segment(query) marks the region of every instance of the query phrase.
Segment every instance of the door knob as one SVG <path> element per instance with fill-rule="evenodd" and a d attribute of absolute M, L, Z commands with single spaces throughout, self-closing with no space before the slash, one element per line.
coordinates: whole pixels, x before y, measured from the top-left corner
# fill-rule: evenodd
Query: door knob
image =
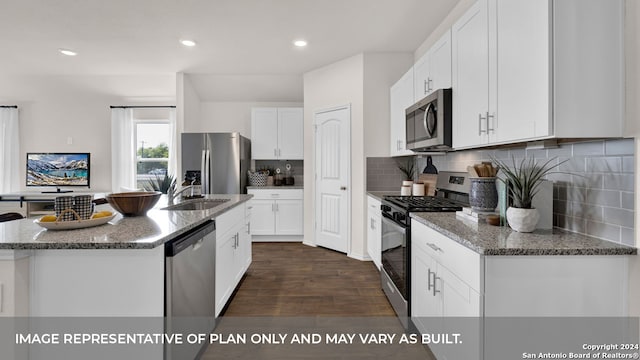
<path fill-rule="evenodd" d="M 344 191 L 348 189 L 347 188 L 346 186 L 342 186 L 341 185 L 340 190 Z"/>

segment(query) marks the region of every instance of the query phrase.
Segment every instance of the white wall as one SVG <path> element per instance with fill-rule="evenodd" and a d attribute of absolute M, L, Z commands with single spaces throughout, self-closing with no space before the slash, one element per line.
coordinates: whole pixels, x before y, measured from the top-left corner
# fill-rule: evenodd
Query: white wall
<path fill-rule="evenodd" d="M 79 76 L 68 76 L 4 75 L 0 76 L 0 104 L 18 105 L 20 113 L 20 145 L 21 169 L 26 167 L 26 152 L 91 152 L 91 191 L 111 191 L 111 172 L 110 105 L 175 105 L 175 75 L 131 75 L 115 76 L 111 75 Z M 22 190 L 26 189 L 25 185 L 25 175 L 23 171 L 20 179 Z M 66 143 L 70 136 L 73 144 Z"/>
<path fill-rule="evenodd" d="M 365 163 L 367 157 L 380 157 L 389 156 L 390 141 L 389 134 L 390 115 L 389 102 L 390 87 L 414 64 L 413 53 L 364 53 L 364 138 Z"/>
<path fill-rule="evenodd" d="M 413 64 L 413 53 L 367 53 L 354 56 L 305 74 L 304 79 L 305 153 L 305 242 L 313 244 L 314 202 L 315 183 L 313 178 L 314 168 L 313 118 L 315 111 L 347 104 L 351 104 L 351 243 L 349 256 L 360 259 L 368 258 L 366 250 L 366 195 L 366 156 L 388 156 L 389 146 L 389 87 Z"/>
<path fill-rule="evenodd" d="M 254 107 L 302 107 L 302 103 L 298 102 L 229 102 L 209 101 L 200 103 L 199 118 L 186 118 L 184 132 L 239 132 L 246 137 L 251 138 L 251 109 Z"/>
<path fill-rule="evenodd" d="M 314 244 L 314 230 L 313 226 L 315 217 L 314 204 L 315 185 L 314 178 L 315 171 L 314 152 L 315 143 L 313 129 L 314 113 L 319 110 L 350 104 L 351 108 L 351 130 L 352 134 L 362 133 L 363 123 L 363 65 L 363 55 L 359 54 L 304 74 L 304 169 L 304 243 Z M 351 224 L 352 228 L 351 237 L 352 242 L 350 256 L 364 258 L 364 236 L 363 232 L 364 224 L 363 219 L 360 215 L 365 208 L 357 206 L 363 202 L 357 200 L 364 197 L 364 189 L 359 181 L 354 180 L 363 177 L 363 150 L 362 135 L 358 139 L 352 140 L 351 148 L 352 178 L 351 197 L 352 205 Z"/>

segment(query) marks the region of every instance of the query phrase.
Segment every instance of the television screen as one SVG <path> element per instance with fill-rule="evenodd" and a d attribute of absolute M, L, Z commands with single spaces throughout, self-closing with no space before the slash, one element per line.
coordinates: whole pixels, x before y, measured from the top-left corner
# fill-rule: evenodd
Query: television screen
<path fill-rule="evenodd" d="M 27 165 L 26 186 L 89 186 L 90 172 L 90 153 L 27 153 Z"/>

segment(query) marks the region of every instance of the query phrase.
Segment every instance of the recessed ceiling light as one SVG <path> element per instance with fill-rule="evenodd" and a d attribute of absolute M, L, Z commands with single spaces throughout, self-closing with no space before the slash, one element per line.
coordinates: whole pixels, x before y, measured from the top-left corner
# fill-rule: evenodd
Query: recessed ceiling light
<path fill-rule="evenodd" d="M 77 54 L 78 53 L 71 50 L 65 49 L 60 48 L 62 49 L 58 49 L 58 51 L 62 54 L 66 55 L 67 56 L 76 56 Z"/>
<path fill-rule="evenodd" d="M 185 39 L 180 41 L 183 45 L 188 47 L 192 47 L 196 45 L 196 42 L 192 40 Z"/>
<path fill-rule="evenodd" d="M 303 47 L 307 46 L 307 41 L 303 40 L 297 40 L 292 43 L 297 47 Z"/>

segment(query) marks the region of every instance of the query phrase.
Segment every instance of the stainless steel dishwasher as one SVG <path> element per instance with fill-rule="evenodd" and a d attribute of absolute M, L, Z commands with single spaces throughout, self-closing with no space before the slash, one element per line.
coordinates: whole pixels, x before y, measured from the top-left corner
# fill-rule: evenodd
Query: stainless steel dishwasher
<path fill-rule="evenodd" d="M 185 341 L 183 345 L 165 345 L 165 359 L 197 359 L 205 349 L 208 341 L 201 344 L 188 344 L 186 338 L 188 334 L 208 334 L 215 328 L 215 253 L 216 249 L 215 234 L 215 221 L 211 220 L 206 223 L 165 244 L 165 310 L 166 332 L 172 334 L 182 334 Z"/>

